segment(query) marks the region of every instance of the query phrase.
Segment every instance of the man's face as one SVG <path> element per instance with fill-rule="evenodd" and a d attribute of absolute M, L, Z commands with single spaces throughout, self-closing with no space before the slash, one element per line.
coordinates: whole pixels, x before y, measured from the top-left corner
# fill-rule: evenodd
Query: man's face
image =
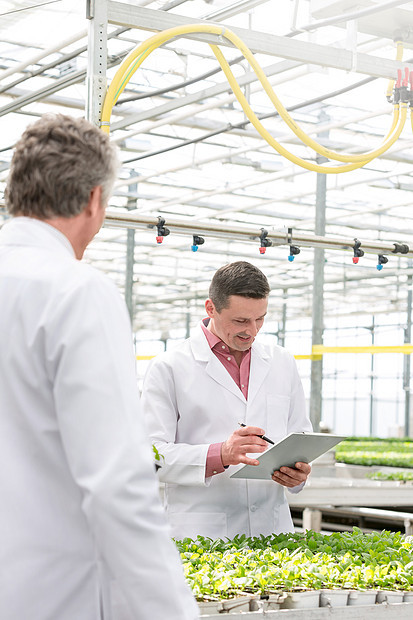
<path fill-rule="evenodd" d="M 258 299 L 242 297 L 242 296 L 233 295 L 229 297 L 229 304 L 227 308 L 224 308 L 218 313 L 211 299 L 206 300 L 205 306 L 207 313 L 210 318 L 209 329 L 223 341 L 231 350 L 240 351 L 244 351 L 250 348 L 257 334 L 262 327 L 267 310 L 268 302 L 268 298 Z"/>

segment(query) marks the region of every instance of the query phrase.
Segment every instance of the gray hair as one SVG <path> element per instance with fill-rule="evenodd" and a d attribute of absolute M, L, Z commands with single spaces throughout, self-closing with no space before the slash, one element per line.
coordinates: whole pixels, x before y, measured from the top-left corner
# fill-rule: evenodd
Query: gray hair
<path fill-rule="evenodd" d="M 245 261 L 239 261 L 225 265 L 220 268 L 214 275 L 209 288 L 209 296 L 218 312 L 229 306 L 229 296 L 236 295 L 248 298 L 262 299 L 267 297 L 270 291 L 270 287 L 267 279 L 263 272 L 253 265 Z"/>
<path fill-rule="evenodd" d="M 102 186 L 102 203 L 106 205 L 113 188 L 118 168 L 117 150 L 105 133 L 83 118 L 74 118 L 64 115 L 48 115 L 43 116 L 25 130 L 15 147 L 5 194 L 6 205 L 10 214 L 47 219 L 58 217 L 70 218 L 81 213 L 88 203 L 92 189 L 98 186 Z"/>

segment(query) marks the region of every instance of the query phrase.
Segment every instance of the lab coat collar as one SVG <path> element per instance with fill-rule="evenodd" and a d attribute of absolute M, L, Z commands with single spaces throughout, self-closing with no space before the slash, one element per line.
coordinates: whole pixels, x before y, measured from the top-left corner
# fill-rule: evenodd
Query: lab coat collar
<path fill-rule="evenodd" d="M 0 232 L 0 245 L 17 245 L 32 246 L 51 249 L 55 252 L 59 252 L 68 253 L 75 258 L 74 250 L 68 238 L 61 232 L 52 226 L 45 222 L 37 219 L 24 216 L 16 216 L 7 221 L 2 228 Z"/>
<path fill-rule="evenodd" d="M 190 339 L 190 344 L 195 360 L 206 363 L 206 372 L 209 375 L 222 386 L 230 391 L 245 403 L 246 400 L 242 392 L 236 384 L 224 366 L 214 354 L 211 350 L 207 340 L 202 330 L 201 324 L 199 324 Z M 256 396 L 270 368 L 270 361 L 271 357 L 261 344 L 254 342 L 251 348 L 251 361 L 248 394 L 248 403 Z"/>
<path fill-rule="evenodd" d="M 248 402 L 251 403 L 259 391 L 263 383 L 267 376 L 271 366 L 271 357 L 262 345 L 254 342 L 252 346 L 251 355 L 250 370 L 248 392 Z"/>

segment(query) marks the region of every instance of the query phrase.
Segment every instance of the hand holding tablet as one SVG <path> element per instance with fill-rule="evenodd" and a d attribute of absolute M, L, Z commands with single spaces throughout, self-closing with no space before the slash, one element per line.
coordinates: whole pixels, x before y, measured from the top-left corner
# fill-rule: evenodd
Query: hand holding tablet
<path fill-rule="evenodd" d="M 326 452 L 338 443 L 347 437 L 322 433 L 291 433 L 282 440 L 271 447 L 262 454 L 256 457 L 260 464 L 255 466 L 249 465 L 243 465 L 229 477 L 234 478 L 241 478 L 271 480 L 273 473 L 283 467 L 295 468 L 295 463 L 309 463 Z"/>

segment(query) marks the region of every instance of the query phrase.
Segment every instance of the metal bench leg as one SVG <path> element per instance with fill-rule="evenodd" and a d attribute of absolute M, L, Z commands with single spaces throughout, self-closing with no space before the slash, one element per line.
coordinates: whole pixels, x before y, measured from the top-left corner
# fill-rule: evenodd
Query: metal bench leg
<path fill-rule="evenodd" d="M 321 510 L 316 509 L 312 508 L 305 508 L 303 512 L 303 530 L 312 530 L 317 532 L 321 532 L 321 526 L 322 514 Z"/>
<path fill-rule="evenodd" d="M 412 522 L 410 519 L 406 519 L 404 520 L 405 534 L 408 535 L 413 535 L 413 527 Z"/>

